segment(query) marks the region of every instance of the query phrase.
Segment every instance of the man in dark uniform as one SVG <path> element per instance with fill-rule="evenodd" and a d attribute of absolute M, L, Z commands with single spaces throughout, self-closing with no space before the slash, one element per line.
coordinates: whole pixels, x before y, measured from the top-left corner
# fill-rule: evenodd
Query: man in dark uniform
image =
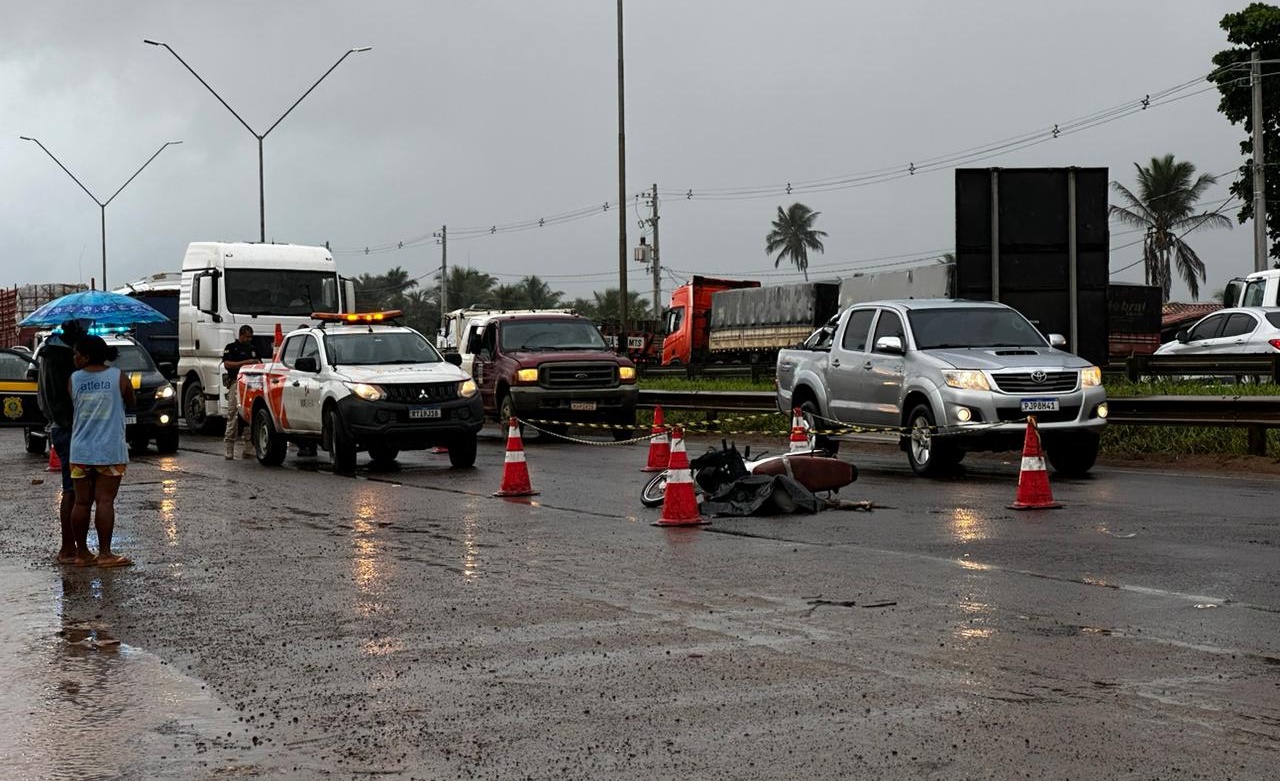
<path fill-rule="evenodd" d="M 60 332 L 49 337 L 39 350 L 37 377 L 37 403 L 49 424 L 49 442 L 61 463 L 62 487 L 59 505 L 59 515 L 61 530 L 61 544 L 57 557 L 58 563 L 69 563 L 75 560 L 76 552 L 75 536 L 72 532 L 71 513 L 75 500 L 71 473 L 70 446 L 73 418 L 73 405 L 70 393 L 70 377 L 76 369 L 74 361 L 74 346 L 85 333 L 82 325 L 76 320 L 69 320 L 60 326 Z"/>
<path fill-rule="evenodd" d="M 247 324 L 240 327 L 237 339 L 227 344 L 223 351 L 222 363 L 226 371 L 223 377 L 224 388 L 227 395 L 228 409 L 224 437 L 225 459 L 234 459 L 236 439 L 242 440 L 241 458 L 249 458 L 253 454 L 249 441 L 249 427 L 241 424 L 236 383 L 239 369 L 243 366 L 260 363 L 262 360 L 253 344 L 253 328 Z"/>

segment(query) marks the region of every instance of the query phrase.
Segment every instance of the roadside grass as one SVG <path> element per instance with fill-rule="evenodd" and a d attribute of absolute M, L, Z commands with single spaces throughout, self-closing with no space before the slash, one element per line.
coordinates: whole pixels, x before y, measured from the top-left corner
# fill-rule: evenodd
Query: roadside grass
<path fill-rule="evenodd" d="M 1102 455 L 1117 458 L 1138 459 L 1148 456 L 1206 455 L 1241 456 L 1248 454 L 1247 432 L 1244 428 L 1214 427 L 1110 426 L 1103 432 Z M 1280 396 L 1280 385 L 1269 382 L 1238 382 L 1233 379 L 1203 378 L 1147 378 L 1135 383 L 1123 377 L 1106 375 L 1104 381 L 1109 397 L 1124 397 L 1168 395 L 1249 396 Z M 693 431 L 727 435 L 755 432 L 785 435 L 790 425 L 789 417 L 778 413 L 756 414 L 727 411 L 709 422 L 705 412 L 671 410 L 663 413 L 667 425 L 686 425 Z M 773 391 L 773 382 L 752 383 L 748 378 L 663 378 L 643 378 L 639 386 L 643 389 L 682 391 Z M 1268 453 L 1280 452 L 1280 431 L 1268 431 Z M 637 417 L 638 425 L 646 430 L 652 425 L 651 410 L 639 410 Z"/>

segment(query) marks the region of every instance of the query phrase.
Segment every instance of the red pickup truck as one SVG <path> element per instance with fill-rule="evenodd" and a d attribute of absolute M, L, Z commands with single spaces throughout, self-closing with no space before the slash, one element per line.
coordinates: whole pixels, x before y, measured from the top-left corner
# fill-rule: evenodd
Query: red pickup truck
<path fill-rule="evenodd" d="M 608 425 L 617 441 L 633 436 L 638 395 L 635 364 L 629 359 L 611 352 L 595 323 L 585 317 L 564 313 L 501 314 L 490 318 L 469 349 L 475 354 L 471 372 L 478 385 L 486 414 L 504 422 L 511 417 L 540 421 L 534 425 L 563 434 L 571 424 L 587 423 Z"/>

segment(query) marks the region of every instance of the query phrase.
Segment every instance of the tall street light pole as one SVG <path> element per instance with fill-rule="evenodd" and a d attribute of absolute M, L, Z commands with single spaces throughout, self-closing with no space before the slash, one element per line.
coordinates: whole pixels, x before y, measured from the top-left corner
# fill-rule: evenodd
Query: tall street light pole
<path fill-rule="evenodd" d="M 617 0 L 618 100 L 618 160 L 619 182 L 619 319 L 618 352 L 626 356 L 629 330 L 628 309 L 627 260 L 628 260 L 627 229 L 625 152 L 624 73 L 623 44 L 623 0 Z"/>
<path fill-rule="evenodd" d="M 264 132 L 258 133 L 197 73 L 167 43 L 146 39 L 144 43 L 165 48 L 257 139 L 259 164 L 258 168 L 259 178 L 260 213 L 260 241 L 265 243 L 265 197 L 263 151 L 263 140 L 277 126 L 331 73 L 351 54 L 370 51 L 372 47 L 357 47 L 349 49 Z"/>
<path fill-rule="evenodd" d="M 105 201 L 101 201 L 59 160 L 35 137 L 20 136 L 21 140 L 30 141 L 38 145 L 78 186 L 100 207 L 101 217 L 102 267 L 102 276 L 101 281 L 103 290 L 107 290 L 107 262 L 105 216 L 106 207 L 166 148 L 171 145 L 181 144 L 183 141 L 170 141 L 165 143 L 126 181 Z"/>

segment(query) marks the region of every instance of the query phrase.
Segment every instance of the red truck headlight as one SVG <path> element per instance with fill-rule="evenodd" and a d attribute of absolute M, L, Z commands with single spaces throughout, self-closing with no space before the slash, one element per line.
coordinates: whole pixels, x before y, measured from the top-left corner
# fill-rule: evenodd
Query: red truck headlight
<path fill-rule="evenodd" d="M 633 366 L 621 366 L 619 369 L 619 379 L 623 382 L 635 382 L 636 378 L 636 368 Z"/>
<path fill-rule="evenodd" d="M 517 370 L 516 375 L 516 379 L 517 383 L 526 384 L 535 384 L 538 380 L 539 370 L 536 368 L 525 368 Z"/>

